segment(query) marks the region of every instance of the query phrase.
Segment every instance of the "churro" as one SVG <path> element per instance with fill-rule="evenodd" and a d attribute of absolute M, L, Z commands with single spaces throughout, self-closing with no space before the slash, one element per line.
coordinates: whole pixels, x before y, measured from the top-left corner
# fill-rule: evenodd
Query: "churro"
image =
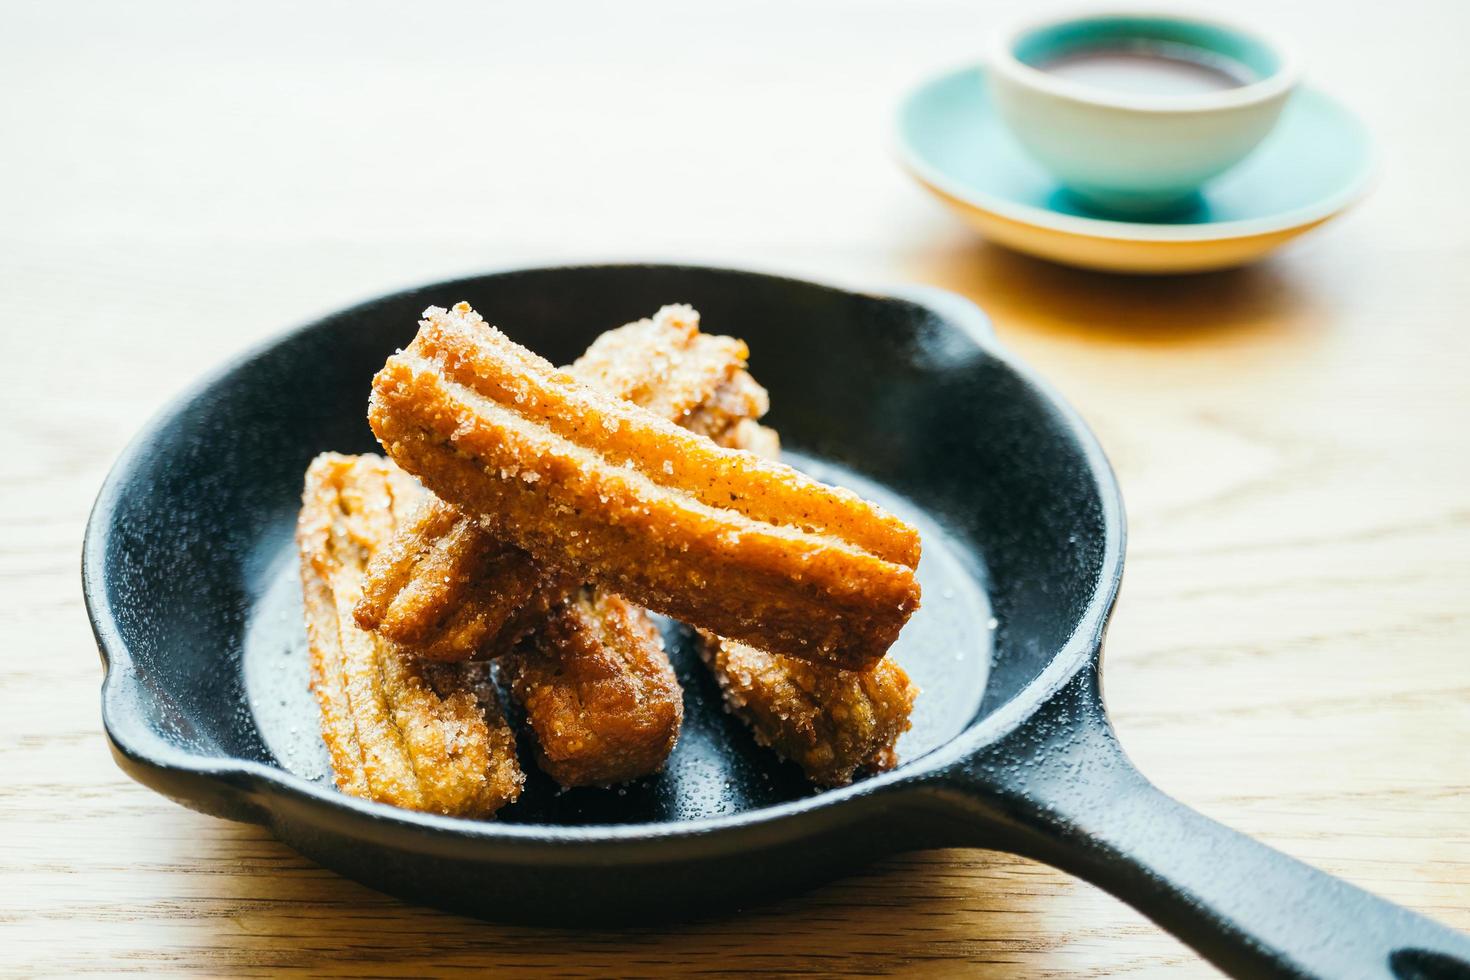
<path fill-rule="evenodd" d="M 390 462 L 376 456 L 346 456 L 329 453 L 317 457 L 308 469 L 297 531 L 311 663 L 311 686 L 321 709 L 322 732 L 338 789 L 356 796 L 411 809 L 463 816 L 487 816 L 518 797 L 524 777 L 516 759 L 514 738 L 483 664 L 423 665 L 388 640 L 358 628 L 352 616 L 369 558 L 384 545 L 408 510 L 424 496 L 422 489 Z"/>
<path fill-rule="evenodd" d="M 910 714 L 918 691 L 901 667 L 889 656 L 864 671 L 843 670 L 758 650 L 748 645 L 703 634 L 700 651 L 719 684 L 728 710 L 746 722 L 758 743 L 772 748 L 782 757 L 798 764 L 812 781 L 825 786 L 846 785 L 858 771 L 871 772 L 892 768 L 897 762 L 896 741 L 910 726 Z"/>
<path fill-rule="evenodd" d="M 590 589 L 558 608 L 575 583 L 544 572 L 524 551 L 504 544 L 475 520 L 433 497 L 374 562 L 356 615 L 359 623 L 412 646 L 417 655 L 436 660 L 464 659 L 477 653 L 502 654 L 522 636 L 536 629 L 528 649 L 502 661 L 512 691 L 537 742 L 537 763 L 564 786 L 605 785 L 646 775 L 662 767 L 677 738 L 682 718 L 682 694 L 647 612 L 619 598 Z M 654 316 L 602 334 L 569 370 L 586 382 L 720 438 L 748 430 L 738 424 L 766 411 L 768 395 L 745 371 L 747 348 L 737 339 L 699 333 L 697 313 L 685 306 L 668 306 Z"/>
<path fill-rule="evenodd" d="M 646 610 L 599 590 L 583 589 L 554 611 L 522 647 L 499 661 L 536 740 L 537 765 L 564 786 L 611 785 L 659 771 L 675 744 L 683 717 L 682 694 L 657 629 Z"/>
<path fill-rule="evenodd" d="M 371 565 L 363 598 L 354 611 L 359 624 L 415 649 L 422 658 L 460 661 L 484 652 L 503 652 L 538 622 L 577 582 L 548 573 L 525 553 L 482 527 L 478 519 L 436 499 L 432 501 Z M 700 333 L 698 314 L 686 305 L 665 306 L 653 316 L 601 334 L 568 371 L 579 380 L 719 440 L 765 413 L 769 397 L 744 369 L 748 351 L 739 339 Z"/>
<path fill-rule="evenodd" d="M 413 649 L 417 657 L 437 661 L 463 661 L 483 651 L 505 651 L 539 622 L 576 583 L 546 571 L 524 551 L 501 542 L 475 519 L 428 493 L 427 500 L 369 566 L 363 594 L 354 611 L 357 624 Z"/>
<path fill-rule="evenodd" d="M 480 517 L 483 524 L 530 553 L 545 566 L 590 582 L 704 629 L 783 654 L 851 669 L 865 668 L 880 659 L 920 600 L 913 570 L 919 558 L 919 536 L 910 526 L 849 492 L 824 485 L 788 467 L 713 442 L 635 406 L 595 391 L 514 343 L 462 303 L 452 311 L 430 307 L 411 347 L 391 357 L 375 379 L 368 420 L 390 456 L 443 499 Z"/>
<path fill-rule="evenodd" d="M 800 766 L 810 780 L 822 785 L 846 785 L 858 771 L 883 771 L 897 764 L 896 740 L 910 727 L 910 715 L 918 690 L 890 655 L 865 671 L 847 671 L 759 650 L 703 632 L 699 652 L 720 686 L 727 709 L 747 723 L 757 741 Z M 729 433 L 730 445 L 772 458 L 778 451 L 773 430 L 742 427 Z"/>

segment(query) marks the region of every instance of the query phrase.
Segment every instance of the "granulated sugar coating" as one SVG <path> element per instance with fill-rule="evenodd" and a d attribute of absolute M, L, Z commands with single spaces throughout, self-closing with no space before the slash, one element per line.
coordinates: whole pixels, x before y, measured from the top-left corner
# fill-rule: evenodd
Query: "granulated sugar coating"
<path fill-rule="evenodd" d="M 898 765 L 897 740 L 911 728 L 910 717 L 918 689 L 892 656 L 887 655 L 868 670 L 850 671 L 767 652 L 707 633 L 700 636 L 699 653 L 718 683 L 726 709 L 746 722 L 757 742 L 800 766 L 810 781 L 825 786 L 846 785 L 856 773 L 885 771 Z M 779 448 L 754 431 L 735 429 L 728 436 L 730 446 L 773 459 Z"/>
<path fill-rule="evenodd" d="M 426 665 L 387 640 L 360 629 L 351 617 L 369 558 L 386 543 L 405 514 L 422 499 L 423 491 L 393 464 L 377 456 L 346 456 L 328 453 L 317 457 L 308 470 L 297 534 L 311 667 L 311 684 L 320 708 L 322 733 L 338 788 L 349 794 L 406 808 L 452 815 L 486 817 L 518 797 L 524 779 L 515 755 L 515 738 L 482 665 Z"/>
<path fill-rule="evenodd" d="M 858 772 L 884 771 L 897 764 L 896 742 L 910 727 L 910 714 L 918 691 L 902 668 L 888 656 L 866 671 L 846 671 L 761 651 L 747 645 L 705 635 L 700 652 L 718 681 L 728 709 L 748 724 L 757 741 L 800 766 L 810 780 L 824 786 L 846 785 Z"/>
<path fill-rule="evenodd" d="M 911 527 L 850 492 L 823 485 L 783 465 L 724 448 L 639 408 L 600 394 L 499 334 L 463 304 L 451 312 L 431 307 L 412 346 L 390 359 L 375 380 L 368 421 L 391 456 L 442 498 L 465 509 L 542 561 L 694 625 L 780 653 L 851 669 L 864 669 L 879 660 L 918 604 L 918 535 Z M 534 482 L 517 478 L 524 471 L 538 474 Z"/>
<path fill-rule="evenodd" d="M 537 761 L 541 769 L 563 786 L 607 786 L 650 774 L 662 768 L 676 742 L 683 716 L 682 693 L 657 628 L 646 611 L 622 598 L 585 588 L 557 609 L 520 649 L 501 660 L 515 699 L 522 707 L 536 742 Z"/>
<path fill-rule="evenodd" d="M 462 661 L 483 652 L 506 651 L 540 621 L 579 582 L 550 572 L 524 552 L 482 528 L 477 518 L 435 499 L 370 566 L 363 599 L 354 612 L 359 624 L 414 648 L 423 658 Z M 700 333 L 697 314 L 687 306 L 668 306 L 653 316 L 601 334 L 569 371 L 578 380 L 719 440 L 734 431 L 764 430 L 753 421 L 768 409 L 767 392 L 744 371 L 748 349 L 735 338 Z M 533 483 L 541 477 L 536 470 L 505 468 L 504 477 Z M 524 404 L 525 391 L 517 387 L 514 398 Z"/>
<path fill-rule="evenodd" d="M 412 648 L 418 657 L 438 661 L 464 661 L 485 649 L 507 649 L 538 624 L 574 583 L 546 570 L 521 549 L 498 543 L 475 519 L 427 493 L 427 500 L 370 564 L 362 598 L 353 611 L 359 625 Z"/>

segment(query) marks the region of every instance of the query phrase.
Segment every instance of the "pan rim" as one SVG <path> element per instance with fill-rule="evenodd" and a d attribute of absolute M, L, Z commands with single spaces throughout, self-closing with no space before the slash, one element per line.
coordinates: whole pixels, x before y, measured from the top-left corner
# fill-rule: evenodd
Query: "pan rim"
<path fill-rule="evenodd" d="M 740 267 L 629 261 L 621 262 L 512 266 L 375 295 L 273 334 L 220 364 L 170 399 L 134 435 L 111 466 L 89 513 L 82 548 L 82 583 L 85 606 L 105 668 L 100 696 L 104 731 L 115 752 L 136 766 L 212 782 L 246 797 L 269 818 L 276 817 L 276 797 L 358 818 L 362 826 L 422 833 L 459 842 L 508 843 L 522 849 L 539 844 L 558 848 L 706 838 L 717 833 L 779 826 L 809 813 L 921 785 L 1016 728 L 1097 653 L 1118 592 L 1127 540 L 1121 489 L 1100 444 L 1080 416 L 1055 390 L 997 341 L 980 309 L 963 296 L 936 287 L 901 285 L 885 290 L 854 289 L 829 282 Z M 202 756 L 169 744 L 149 730 L 124 723 L 126 694 L 136 692 L 134 660 L 121 636 L 107 590 L 106 550 L 116 510 L 128 485 L 172 421 L 222 382 L 275 349 L 338 318 L 431 289 L 449 289 L 517 274 L 640 271 L 712 273 L 778 280 L 846 295 L 916 305 L 964 333 L 979 347 L 1037 392 L 1058 415 L 1085 458 L 1102 503 L 1105 541 L 1098 582 L 1070 637 L 1039 673 L 1003 704 L 940 746 L 890 772 L 797 799 L 731 814 L 670 822 L 583 825 L 519 824 L 441 816 L 359 799 L 268 764 L 243 758 Z"/>

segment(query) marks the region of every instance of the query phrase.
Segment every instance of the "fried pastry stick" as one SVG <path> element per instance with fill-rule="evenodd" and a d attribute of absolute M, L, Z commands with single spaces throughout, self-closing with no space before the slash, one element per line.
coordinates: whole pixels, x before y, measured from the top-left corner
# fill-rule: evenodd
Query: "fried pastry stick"
<path fill-rule="evenodd" d="M 391 536 L 398 520 L 424 496 L 423 490 L 393 464 L 377 456 L 346 456 L 328 453 L 317 457 L 308 469 L 297 533 L 311 664 L 311 686 L 321 709 L 322 736 L 330 755 L 335 782 L 343 792 L 405 808 L 459 816 L 485 817 L 517 798 L 524 778 L 516 758 L 514 738 L 483 664 L 423 665 L 388 640 L 358 628 L 352 616 L 369 559 Z"/>
<path fill-rule="evenodd" d="M 502 662 L 512 691 L 537 742 L 537 763 L 564 786 L 609 785 L 660 770 L 677 738 L 682 720 L 682 693 L 648 612 L 620 598 L 589 590 L 558 606 L 571 590 L 567 581 L 544 571 L 526 553 L 506 544 L 449 505 L 434 499 L 371 567 L 366 597 L 356 608 L 358 621 L 411 644 L 416 651 L 438 658 L 502 653 L 531 628 L 533 639 L 522 652 Z M 736 431 L 760 438 L 760 427 L 750 420 L 768 408 L 767 394 L 744 370 L 747 349 L 737 339 L 700 334 L 697 314 L 688 307 L 671 305 L 652 317 L 601 335 L 572 369 L 580 378 L 721 439 Z M 375 594 L 374 573 L 381 573 L 381 587 Z"/>
<path fill-rule="evenodd" d="M 585 587 L 552 612 L 547 620 L 515 651 L 498 662 L 536 738 L 538 766 L 564 786 L 612 785 L 660 770 L 672 750 L 683 719 L 682 693 L 657 628 L 645 610 L 615 595 Z"/>
<path fill-rule="evenodd" d="M 354 611 L 359 625 L 414 648 L 420 656 L 435 660 L 464 660 L 481 653 L 508 650 L 579 583 L 545 569 L 524 552 L 480 525 L 479 519 L 433 497 L 371 565 L 363 598 Z M 578 380 L 717 439 L 765 413 L 768 406 L 766 391 L 745 372 L 746 346 L 734 338 L 700 333 L 698 314 L 687 306 L 666 306 L 653 317 L 603 333 L 569 370 Z"/>
<path fill-rule="evenodd" d="M 799 765 L 811 781 L 824 786 L 846 785 L 858 771 L 872 772 L 888 770 L 897 764 L 896 741 L 910 726 L 910 715 L 918 690 L 890 655 L 864 671 L 842 670 L 759 650 L 750 646 L 703 633 L 700 651 L 720 686 L 728 709 L 747 723 L 757 741 Z"/>
<path fill-rule="evenodd" d="M 646 610 L 602 590 L 582 588 L 554 612 L 515 653 L 499 661 L 515 701 L 520 704 L 537 743 L 536 757 L 539 767 L 565 786 L 612 785 L 660 770 L 673 748 L 683 719 L 682 693 L 663 647 L 662 638 Z M 684 427 L 707 434 L 725 445 L 762 449 L 771 458 L 779 454 L 779 440 L 774 431 L 754 421 L 768 410 L 768 394 L 743 369 L 743 353 L 736 372 L 679 422 Z M 641 326 L 637 324 L 604 335 L 572 369 L 583 369 L 600 356 L 602 376 L 638 377 L 648 344 L 618 343 L 616 356 L 610 358 L 616 339 Z M 676 417 L 679 408 L 663 395 L 663 411 Z M 654 402 L 646 388 L 632 399 L 646 405 Z"/>
<path fill-rule="evenodd" d="M 720 685 L 727 708 L 750 727 L 756 740 L 799 765 L 813 782 L 826 786 L 846 785 L 858 771 L 884 771 L 897 764 L 896 740 L 910 728 L 910 713 L 919 690 L 890 655 L 865 671 L 846 671 L 760 650 L 703 632 L 699 652 Z M 731 437 L 731 446 L 773 456 L 775 449 L 757 433 Z"/>
<path fill-rule="evenodd" d="M 490 327 L 464 303 L 451 311 L 430 307 L 410 348 L 392 357 L 375 378 L 368 422 L 391 457 L 443 499 L 479 515 L 483 523 L 551 567 L 707 630 L 781 653 L 852 669 L 866 668 L 880 659 L 920 600 L 914 572 L 920 545 L 915 529 L 848 491 L 823 485 L 793 469 L 716 443 L 580 383 Z"/>

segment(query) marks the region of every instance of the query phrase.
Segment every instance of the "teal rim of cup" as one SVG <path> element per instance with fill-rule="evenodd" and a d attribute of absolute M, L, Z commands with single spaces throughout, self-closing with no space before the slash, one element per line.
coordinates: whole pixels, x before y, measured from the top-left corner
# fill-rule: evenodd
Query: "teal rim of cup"
<path fill-rule="evenodd" d="M 1041 70 L 1050 61 L 1094 49 L 1154 50 L 1222 68 L 1245 84 L 1266 79 L 1280 70 L 1282 60 L 1271 47 L 1259 38 L 1241 33 L 1217 23 L 1155 16 L 1103 15 L 1042 26 L 1021 34 L 1013 43 L 1012 53 L 1020 62 Z M 1242 79 L 1236 66 L 1250 73 Z"/>
<path fill-rule="evenodd" d="M 1238 107 L 1272 99 L 1296 84 L 1298 72 L 1292 45 L 1259 29 L 1239 26 L 1211 17 L 1147 12 L 1092 12 L 1026 21 L 993 34 L 987 60 L 988 69 L 1009 75 L 1019 83 L 1077 102 L 1136 111 L 1188 113 Z M 1225 62 L 1243 67 L 1254 77 L 1240 86 L 1213 92 L 1185 94 L 1146 94 L 1105 90 L 1051 74 L 1039 67 L 1048 61 L 1091 47 L 1143 46 L 1186 49 L 1207 64 Z"/>

